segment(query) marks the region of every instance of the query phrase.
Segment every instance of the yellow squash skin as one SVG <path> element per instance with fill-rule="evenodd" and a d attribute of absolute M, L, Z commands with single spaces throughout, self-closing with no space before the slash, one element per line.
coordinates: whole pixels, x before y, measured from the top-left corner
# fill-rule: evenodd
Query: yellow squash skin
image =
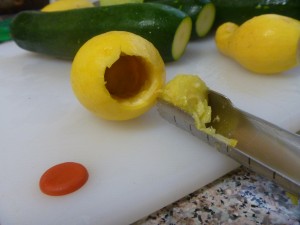
<path fill-rule="evenodd" d="M 94 5 L 88 0 L 58 0 L 56 1 L 51 3 L 42 8 L 41 11 L 46 12 L 60 11 L 74 9 L 81 8 L 94 7 Z"/>
<path fill-rule="evenodd" d="M 300 60 L 300 21 L 284 16 L 273 14 L 265 14 L 253 18 L 247 21 L 239 27 L 239 26 L 230 22 L 225 23 L 217 28 L 215 39 L 216 45 L 220 52 L 234 59 L 247 69 L 253 72 L 263 74 L 275 74 L 283 72 L 292 68 L 298 65 Z"/>
<path fill-rule="evenodd" d="M 89 110 L 98 116 L 108 120 L 128 120 L 139 116 L 149 110 L 155 103 L 160 90 L 164 84 L 165 80 L 165 65 L 157 49 L 150 42 L 143 38 L 132 33 L 121 31 L 112 31 L 97 36 L 86 42 L 79 50 L 76 55 L 72 64 L 71 75 L 71 84 L 74 92 L 79 101 Z"/>

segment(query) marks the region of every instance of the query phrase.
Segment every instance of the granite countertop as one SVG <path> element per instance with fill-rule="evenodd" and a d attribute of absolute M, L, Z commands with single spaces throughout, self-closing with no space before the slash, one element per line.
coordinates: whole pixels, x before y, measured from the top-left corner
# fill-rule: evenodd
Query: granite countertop
<path fill-rule="evenodd" d="M 266 225 L 270 224 L 275 225 L 279 224 L 292 225 L 300 225 L 300 201 L 286 192 L 280 187 L 273 182 L 262 177 L 250 171 L 243 167 L 232 172 L 195 192 L 131 225 L 176 225 L 208 224 L 239 225 L 262 224 Z"/>

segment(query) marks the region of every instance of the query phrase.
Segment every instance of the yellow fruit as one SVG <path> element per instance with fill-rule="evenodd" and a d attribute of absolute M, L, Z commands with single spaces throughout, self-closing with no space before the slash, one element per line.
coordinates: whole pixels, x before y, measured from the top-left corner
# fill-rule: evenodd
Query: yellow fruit
<path fill-rule="evenodd" d="M 47 5 L 43 8 L 40 10 L 44 12 L 60 11 L 74 9 L 78 8 L 82 8 L 93 7 L 94 5 L 88 0 L 58 0 Z"/>
<path fill-rule="evenodd" d="M 274 74 L 283 72 L 292 68 L 298 65 L 300 60 L 300 21 L 284 16 L 273 14 L 266 14 L 252 18 L 240 26 L 229 22 L 222 25 L 217 29 L 215 39 L 217 47 L 220 52 L 234 59 L 243 66 L 252 72 L 264 74 Z"/>
<path fill-rule="evenodd" d="M 86 42 L 79 50 L 76 55 L 72 64 L 71 77 L 71 82 L 73 90 L 77 98 L 86 108 L 100 117 L 110 120 L 128 120 L 139 116 L 149 110 L 155 103 L 160 90 L 164 84 L 165 80 L 165 68 L 164 63 L 157 49 L 150 42 L 143 38 L 132 33 L 121 31 L 112 31 L 97 36 Z"/>

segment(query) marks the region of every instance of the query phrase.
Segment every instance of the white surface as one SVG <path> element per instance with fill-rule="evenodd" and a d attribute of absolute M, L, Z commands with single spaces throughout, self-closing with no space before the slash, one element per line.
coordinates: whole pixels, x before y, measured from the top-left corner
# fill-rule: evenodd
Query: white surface
<path fill-rule="evenodd" d="M 0 44 L 0 181 L 0 225 L 108 225 L 129 224 L 194 191 L 237 167 L 238 165 L 201 141 L 160 118 L 155 109 L 135 120 L 124 122 L 108 122 L 95 117 L 83 108 L 74 97 L 69 84 L 69 74 L 71 63 L 23 51 L 11 43 Z M 300 130 L 300 72 L 299 68 L 290 71 L 285 74 L 276 76 L 262 76 L 249 73 L 232 61 L 217 53 L 212 39 L 190 43 L 184 56 L 178 62 L 167 64 L 167 76 L 169 81 L 177 73 L 192 73 L 200 75 L 210 88 L 217 90 L 231 98 L 236 106 L 292 131 Z M 80 162 L 87 167 L 90 177 L 85 186 L 78 191 L 62 197 L 50 197 L 41 193 L 38 186 L 39 178 L 45 170 L 54 165 L 66 161 Z"/>

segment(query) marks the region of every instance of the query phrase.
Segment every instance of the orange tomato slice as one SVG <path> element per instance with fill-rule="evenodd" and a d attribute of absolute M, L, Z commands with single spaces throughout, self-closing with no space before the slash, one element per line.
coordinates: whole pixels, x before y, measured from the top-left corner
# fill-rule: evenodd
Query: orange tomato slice
<path fill-rule="evenodd" d="M 88 172 L 86 168 L 82 165 L 78 163 L 74 162 L 66 162 L 64 163 L 58 164 L 50 168 L 41 176 L 39 184 L 41 191 L 47 195 L 56 196 L 66 195 L 75 191 L 82 187 L 88 179 Z"/>

